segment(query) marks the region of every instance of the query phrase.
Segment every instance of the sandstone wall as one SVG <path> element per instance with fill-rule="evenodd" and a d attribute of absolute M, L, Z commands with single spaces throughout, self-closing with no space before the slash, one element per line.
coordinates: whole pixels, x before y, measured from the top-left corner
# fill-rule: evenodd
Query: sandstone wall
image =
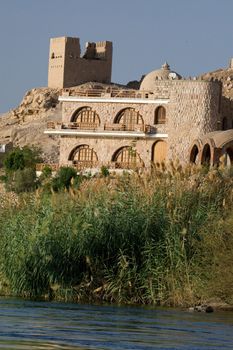
<path fill-rule="evenodd" d="M 199 81 L 178 81 L 172 83 L 171 102 L 170 109 L 171 117 L 168 121 L 168 133 L 169 139 L 168 159 L 179 159 L 181 163 L 188 162 L 190 148 L 193 140 L 200 136 L 212 131 L 219 130 L 221 121 L 220 110 L 220 86 L 218 83 Z"/>
<path fill-rule="evenodd" d="M 122 147 L 128 146 L 134 148 L 140 156 L 146 167 L 150 167 L 152 156 L 152 147 L 155 141 L 154 139 L 130 139 L 122 137 L 123 138 L 110 137 L 112 138 L 94 137 L 68 137 L 62 136 L 60 142 L 60 165 L 67 165 L 70 154 L 72 150 L 79 146 L 83 145 L 87 145 L 91 148 L 97 153 L 98 161 L 99 163 L 107 165 L 110 161 L 111 163 L 114 153 Z"/>
<path fill-rule="evenodd" d="M 101 123 L 100 127 L 103 129 L 104 128 L 104 124 L 109 123 L 113 123 L 120 111 L 124 110 L 126 108 L 133 108 L 140 113 L 143 119 L 145 125 L 153 125 L 157 127 L 158 132 L 167 133 L 167 124 L 161 125 L 155 125 L 154 123 L 155 115 L 155 111 L 158 106 L 163 105 L 166 109 L 167 113 L 167 117 L 169 118 L 170 110 L 169 104 L 160 104 L 128 103 L 100 102 L 96 103 L 88 102 L 63 102 L 63 109 L 62 113 L 63 117 L 63 122 L 67 123 L 71 121 L 74 114 L 80 109 L 84 107 L 91 107 L 99 115 Z"/>
<path fill-rule="evenodd" d="M 155 91 L 158 93 L 157 98 L 166 97 L 170 98 L 168 103 L 164 105 L 166 112 L 166 124 L 155 125 L 154 122 L 155 111 L 159 104 L 134 103 L 130 103 L 98 102 L 63 102 L 63 122 L 68 123 L 72 120 L 72 117 L 76 111 L 85 106 L 89 106 L 98 113 L 101 121 L 100 129 L 104 130 L 104 123 L 113 123 L 119 112 L 125 108 L 129 107 L 133 108 L 141 114 L 145 124 L 154 126 L 157 133 L 165 133 L 169 135 L 166 141 L 168 145 L 168 149 L 167 160 L 174 160 L 178 159 L 182 163 L 188 162 L 190 150 L 193 140 L 205 134 L 219 129 L 221 124 L 220 105 L 220 93 L 221 91 L 219 83 L 191 80 L 181 80 L 177 81 L 158 81 Z M 110 161 L 109 157 L 120 147 L 129 145 L 129 139 L 124 139 L 124 132 L 122 132 L 122 139 L 117 138 L 107 139 L 95 137 L 94 133 L 87 139 L 61 137 L 61 162 L 67 161 L 69 152 L 77 145 L 86 144 L 97 149 L 101 162 L 106 160 Z M 141 138 L 137 140 L 137 145 L 136 149 L 141 156 L 145 164 L 149 164 L 152 158 L 152 147 L 157 139 L 149 140 Z"/>

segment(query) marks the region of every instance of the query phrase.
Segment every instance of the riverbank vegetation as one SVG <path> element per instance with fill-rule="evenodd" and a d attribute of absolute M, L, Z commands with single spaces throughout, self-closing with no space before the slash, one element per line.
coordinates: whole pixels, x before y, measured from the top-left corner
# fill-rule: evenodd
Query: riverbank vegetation
<path fill-rule="evenodd" d="M 51 179 L 49 170 L 43 174 L 40 187 L 31 192 L 20 192 L 17 202 L 8 202 L 0 208 L 0 277 L 2 293 L 8 293 L 33 298 L 45 298 L 70 301 L 132 303 L 185 306 L 214 299 L 233 304 L 233 213 L 232 205 L 233 191 L 232 169 L 219 168 L 213 169 L 190 167 L 183 168 L 178 164 L 171 163 L 168 167 L 155 167 L 151 174 L 124 173 L 120 175 L 103 174 L 97 177 L 84 177 L 72 175 L 72 171 L 63 170 L 62 176 L 67 185 L 62 186 L 61 175 Z"/>

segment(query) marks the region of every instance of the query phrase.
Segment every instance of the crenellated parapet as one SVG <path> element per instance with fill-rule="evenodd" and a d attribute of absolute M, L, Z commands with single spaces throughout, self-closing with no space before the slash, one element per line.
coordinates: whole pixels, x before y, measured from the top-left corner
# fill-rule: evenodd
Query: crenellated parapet
<path fill-rule="evenodd" d="M 49 65 L 48 74 L 48 87 L 55 88 L 65 88 L 79 85 L 86 82 L 93 81 L 103 83 L 111 83 L 112 59 L 112 42 L 108 41 L 95 42 L 90 42 L 86 43 L 85 53 L 81 56 L 80 42 L 79 38 L 63 37 L 50 39 Z"/>

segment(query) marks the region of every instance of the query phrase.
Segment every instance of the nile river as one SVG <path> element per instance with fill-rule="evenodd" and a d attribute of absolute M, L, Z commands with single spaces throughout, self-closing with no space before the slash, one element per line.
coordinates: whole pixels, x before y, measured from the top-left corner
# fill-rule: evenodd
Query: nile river
<path fill-rule="evenodd" d="M 211 314 L 201 313 L 192 313 L 181 310 L 134 307 L 102 306 L 25 301 L 20 299 L 2 298 L 0 302 L 0 349 L 20 349 L 24 350 L 35 349 L 96 349 L 107 350 L 128 349 L 132 350 L 161 349 L 233 349 L 233 312 L 215 312 Z"/>

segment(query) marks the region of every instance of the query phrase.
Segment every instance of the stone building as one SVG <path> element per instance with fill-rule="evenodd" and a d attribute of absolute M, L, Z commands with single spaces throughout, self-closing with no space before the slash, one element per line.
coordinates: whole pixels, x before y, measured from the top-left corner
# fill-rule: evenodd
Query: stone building
<path fill-rule="evenodd" d="M 49 123 L 45 134 L 60 136 L 60 165 L 72 165 L 78 169 L 93 168 L 105 165 L 111 168 L 131 169 L 140 168 L 149 168 L 151 164 L 178 160 L 183 164 L 191 162 L 213 165 L 219 162 L 220 157 L 224 156 L 227 163 L 233 163 L 233 129 L 222 132 L 223 126 L 223 119 L 221 111 L 221 86 L 219 82 L 194 79 L 184 79 L 170 68 L 166 62 L 160 69 L 153 71 L 145 76 L 138 90 L 122 88 L 111 85 L 95 84 L 83 85 L 74 89 L 64 89 L 59 99 L 62 104 L 62 121 L 58 123 Z"/>
<path fill-rule="evenodd" d="M 48 73 L 48 87 L 55 88 L 63 88 L 75 86 L 86 82 L 93 81 L 104 83 L 111 83 L 112 58 L 112 43 L 108 41 L 104 41 L 95 43 L 91 42 L 86 43 L 86 50 L 83 56 L 81 57 L 80 43 L 79 38 L 63 37 L 59 37 L 57 38 L 51 38 L 50 41 L 49 66 Z"/>

